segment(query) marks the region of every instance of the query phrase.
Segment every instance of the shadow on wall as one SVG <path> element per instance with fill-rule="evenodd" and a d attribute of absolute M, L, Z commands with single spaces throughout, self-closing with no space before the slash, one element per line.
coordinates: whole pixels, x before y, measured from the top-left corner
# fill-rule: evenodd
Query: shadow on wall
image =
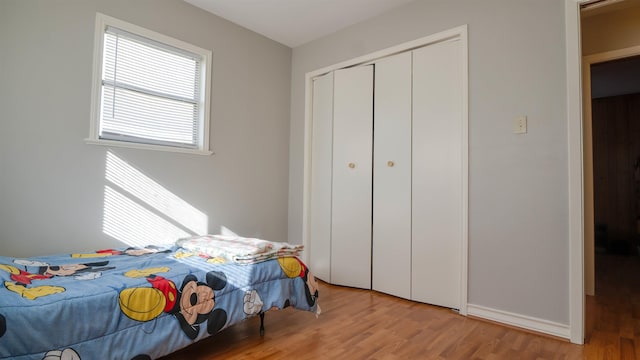
<path fill-rule="evenodd" d="M 103 232 L 117 240 L 131 247 L 143 247 L 147 245 L 159 245 L 171 243 L 180 238 L 196 235 L 203 235 L 208 233 L 208 216 L 156 182 L 140 171 L 110 151 L 106 155 L 104 198 Z"/>

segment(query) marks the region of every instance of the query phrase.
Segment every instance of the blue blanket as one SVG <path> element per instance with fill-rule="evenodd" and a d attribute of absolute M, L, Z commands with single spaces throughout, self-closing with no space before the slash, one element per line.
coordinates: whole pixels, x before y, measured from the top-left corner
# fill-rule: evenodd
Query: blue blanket
<path fill-rule="evenodd" d="M 165 248 L 149 247 L 142 249 L 108 249 L 86 254 L 71 254 L 23 259 L 0 257 L 0 359 L 154 359 L 176 351 L 242 320 L 273 308 L 282 309 L 289 306 L 318 313 L 316 281 L 308 269 L 297 257 L 286 257 L 251 265 L 241 265 L 218 258 L 205 258 L 178 247 Z"/>

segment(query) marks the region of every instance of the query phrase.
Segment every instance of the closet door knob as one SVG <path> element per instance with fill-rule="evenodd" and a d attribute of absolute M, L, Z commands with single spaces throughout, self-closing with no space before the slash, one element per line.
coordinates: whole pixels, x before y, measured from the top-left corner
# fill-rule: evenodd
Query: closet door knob
<path fill-rule="evenodd" d="M 355 168 L 355 164 L 354 163 L 350 163 L 349 162 L 348 167 L 352 169 Z"/>
<path fill-rule="evenodd" d="M 388 161 L 387 163 L 388 167 L 393 167 L 395 165 L 393 161 Z"/>

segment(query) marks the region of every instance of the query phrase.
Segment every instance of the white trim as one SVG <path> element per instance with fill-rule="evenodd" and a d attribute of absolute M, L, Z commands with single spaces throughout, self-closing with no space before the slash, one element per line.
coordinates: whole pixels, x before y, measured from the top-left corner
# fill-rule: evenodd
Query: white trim
<path fill-rule="evenodd" d="M 463 25 L 454 28 L 378 51 L 333 65 L 306 73 L 305 80 L 305 117 L 303 207 L 303 216 L 302 220 L 303 232 L 303 244 L 306 249 L 310 249 L 309 243 L 310 235 L 310 223 L 309 219 L 310 209 L 311 151 L 312 131 L 312 100 L 313 78 L 327 73 L 336 70 L 366 63 L 395 54 L 432 44 L 453 39 L 459 39 L 464 49 L 463 60 L 463 98 L 463 143 L 464 143 L 462 164 L 463 170 L 463 200 L 462 248 L 462 259 L 460 305 L 459 314 L 467 315 L 468 287 L 468 39 L 468 25 Z M 305 251 L 305 261 L 309 263 L 309 253 Z"/>
<path fill-rule="evenodd" d="M 311 205 L 311 167 L 312 145 L 312 132 L 313 126 L 312 122 L 313 114 L 313 76 L 307 73 L 305 79 L 305 118 L 303 160 L 303 204 L 302 208 L 303 212 L 302 221 L 302 237 L 304 249 L 310 249 L 310 221 L 309 217 Z M 304 262 L 310 264 L 310 251 L 304 251 Z"/>
<path fill-rule="evenodd" d="M 570 336 L 570 330 L 568 325 L 558 323 L 542 319 L 504 311 L 481 306 L 480 305 L 468 304 L 468 314 L 472 316 L 497 322 L 524 329 L 568 339 Z"/>
<path fill-rule="evenodd" d="M 468 183 L 469 175 L 469 134 L 468 89 L 468 44 L 467 27 L 465 26 L 463 31 L 460 32 L 459 36 L 462 48 L 462 71 L 463 75 L 462 79 L 463 83 L 462 96 L 462 147 L 462 187 L 463 191 L 462 202 L 462 211 L 463 215 L 462 224 L 462 233 L 461 260 L 460 303 L 459 314 L 466 316 L 468 312 L 468 224 L 469 200 L 468 191 L 469 187 Z"/>
<path fill-rule="evenodd" d="M 584 320 L 585 302 L 584 279 L 584 200 L 583 172 L 582 115 L 580 25 L 580 4 L 587 0 L 565 0 L 564 10 L 565 14 L 566 74 L 566 92 L 568 143 L 568 176 L 569 244 L 569 338 L 572 343 L 584 344 Z"/>
<path fill-rule="evenodd" d="M 97 13 L 96 18 L 94 32 L 94 46 L 92 72 L 92 90 L 91 103 L 89 139 L 99 139 L 99 124 L 101 99 L 101 80 L 103 76 L 102 72 L 103 46 L 103 36 L 104 38 L 103 30 L 106 26 L 102 19 L 103 14 Z"/>
<path fill-rule="evenodd" d="M 204 85 L 204 94 L 200 98 L 203 102 L 200 107 L 200 115 L 203 120 L 200 124 L 200 138 L 201 146 L 200 151 L 212 154 L 210 150 L 211 109 L 212 87 L 212 60 L 213 52 L 205 49 L 206 55 L 203 60 L 204 68 L 200 72 L 202 78 L 200 82 Z"/>
<path fill-rule="evenodd" d="M 307 73 L 306 76 L 307 80 L 314 77 L 336 70 L 366 63 L 385 57 L 402 52 L 455 38 L 461 38 L 463 34 L 467 35 L 467 24 L 454 28 L 421 38 L 378 51 L 336 64 Z"/>
<path fill-rule="evenodd" d="M 211 151 L 207 150 L 202 150 L 167 146 L 148 144 L 130 142 L 109 140 L 103 139 L 97 139 L 87 138 L 83 140 L 88 144 L 112 147 L 119 147 L 139 149 L 172 152 L 209 156 L 215 154 Z"/>
<path fill-rule="evenodd" d="M 92 89 L 89 136 L 84 142 L 92 144 L 136 148 L 208 155 L 213 153 L 209 151 L 210 141 L 210 117 L 212 78 L 212 51 L 188 43 L 100 13 L 96 13 L 94 33 L 94 44 L 92 78 Z M 102 85 L 104 33 L 107 26 L 111 26 L 139 36 L 202 56 L 200 73 L 203 93 L 200 97 L 198 129 L 198 149 L 192 150 L 169 146 L 144 144 L 129 142 L 100 139 L 100 113 Z"/>

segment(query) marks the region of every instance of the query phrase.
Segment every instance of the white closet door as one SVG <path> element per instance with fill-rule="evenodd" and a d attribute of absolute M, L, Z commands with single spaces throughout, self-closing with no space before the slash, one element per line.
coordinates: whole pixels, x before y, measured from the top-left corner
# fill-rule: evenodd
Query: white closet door
<path fill-rule="evenodd" d="M 373 212 L 373 248 L 372 288 L 376 290 L 404 298 L 411 299 L 411 112 L 411 86 L 412 82 L 411 51 L 377 61 L 375 65 L 374 149 Z"/>
<path fill-rule="evenodd" d="M 310 266 L 316 276 L 324 281 L 331 282 L 330 272 L 331 260 L 331 200 L 332 166 L 333 106 L 333 73 L 320 77 L 313 80 L 313 92 L 312 115 L 313 122 L 312 133 L 312 150 L 310 200 L 311 204 L 310 213 L 310 239 L 309 244 Z"/>
<path fill-rule="evenodd" d="M 335 284 L 363 288 L 371 288 L 371 235 L 372 189 L 372 147 L 373 107 L 373 66 L 369 65 L 335 71 L 334 76 L 333 172 L 332 199 L 331 282 Z"/>
<path fill-rule="evenodd" d="M 452 308 L 460 309 L 462 229 L 463 220 L 462 209 L 462 64 L 462 49 L 459 41 L 449 41 L 414 50 L 413 59 L 413 120 L 412 229 L 412 299 L 419 301 Z"/>

